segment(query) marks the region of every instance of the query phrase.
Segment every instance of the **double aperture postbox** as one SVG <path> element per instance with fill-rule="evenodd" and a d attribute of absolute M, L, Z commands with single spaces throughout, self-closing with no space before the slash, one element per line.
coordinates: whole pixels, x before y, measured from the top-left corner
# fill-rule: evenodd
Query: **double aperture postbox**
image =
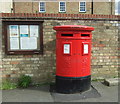
<path fill-rule="evenodd" d="M 82 92 L 90 89 L 91 81 L 90 65 L 91 47 L 91 42 L 92 36 L 91 31 L 95 30 L 94 29 L 93 27 L 84 26 L 76 25 L 65 25 L 61 26 L 56 26 L 55 25 L 54 30 L 58 31 L 56 33 L 56 91 L 60 93 L 69 93 Z"/>

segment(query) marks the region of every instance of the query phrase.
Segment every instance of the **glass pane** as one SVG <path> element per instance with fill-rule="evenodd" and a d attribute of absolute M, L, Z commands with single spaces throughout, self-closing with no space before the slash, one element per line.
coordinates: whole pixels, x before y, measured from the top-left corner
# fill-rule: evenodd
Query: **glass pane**
<path fill-rule="evenodd" d="M 20 25 L 20 37 L 29 37 L 28 29 L 28 25 Z"/>
<path fill-rule="evenodd" d="M 19 37 L 18 25 L 9 25 L 9 31 L 10 37 Z"/>
<path fill-rule="evenodd" d="M 65 2 L 60 2 L 60 6 L 65 6 Z"/>
<path fill-rule="evenodd" d="M 85 11 L 85 8 L 81 7 L 83 8 L 80 8 L 80 11 Z"/>
<path fill-rule="evenodd" d="M 85 6 L 85 2 L 80 2 L 80 6 Z"/>
<path fill-rule="evenodd" d="M 85 2 L 80 2 L 80 11 L 85 11 L 86 7 L 86 6 Z"/>
<path fill-rule="evenodd" d="M 9 25 L 9 39 L 8 37 L 9 41 L 9 49 L 12 50 L 19 50 L 19 34 L 18 25 Z"/>
<path fill-rule="evenodd" d="M 8 44 L 9 50 L 17 51 L 20 50 L 36 50 L 40 49 L 40 41 L 39 30 L 40 32 L 39 27 L 39 25 L 9 25 L 8 28 L 8 34 L 9 32 L 8 37 Z"/>
<path fill-rule="evenodd" d="M 40 11 L 45 11 L 45 2 L 40 2 Z"/>
<path fill-rule="evenodd" d="M 21 46 L 20 44 L 22 50 L 32 50 L 37 49 L 37 37 L 25 37 L 27 38 L 22 37 L 20 38 L 20 42 Z"/>
<path fill-rule="evenodd" d="M 38 25 L 30 25 L 30 37 L 39 37 L 38 33 L 39 35 L 39 29 Z"/>
<path fill-rule="evenodd" d="M 15 37 L 10 37 L 10 50 L 19 50 L 19 38 Z"/>
<path fill-rule="evenodd" d="M 21 35 L 20 33 L 20 49 L 23 50 L 34 50 L 38 49 L 38 44 L 39 40 L 38 36 L 39 38 L 39 26 L 37 25 L 30 25 L 28 26 L 29 25 L 20 25 L 20 32 L 23 31 L 21 32 L 25 34 Z M 29 35 L 26 35 L 27 31 Z M 30 28 L 27 29 L 27 26 Z M 21 29 L 22 27 L 22 31 Z"/>
<path fill-rule="evenodd" d="M 60 11 L 64 12 L 65 10 L 65 2 L 60 2 Z"/>
<path fill-rule="evenodd" d="M 45 11 L 45 9 L 44 8 L 40 8 L 40 11 Z"/>
<path fill-rule="evenodd" d="M 44 6 L 46 4 L 44 2 L 40 2 L 40 6 Z"/>

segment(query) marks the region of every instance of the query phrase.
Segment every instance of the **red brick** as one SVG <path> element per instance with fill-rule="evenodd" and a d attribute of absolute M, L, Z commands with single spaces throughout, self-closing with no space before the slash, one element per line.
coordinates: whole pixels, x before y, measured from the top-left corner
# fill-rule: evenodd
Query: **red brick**
<path fill-rule="evenodd" d="M 12 62 L 9 63 L 11 64 L 18 64 L 20 63 L 16 61 L 12 61 Z"/>
<path fill-rule="evenodd" d="M 94 44 L 93 47 L 98 47 L 98 45 L 96 44 Z"/>
<path fill-rule="evenodd" d="M 110 56 L 111 59 L 117 59 L 117 56 Z"/>
<path fill-rule="evenodd" d="M 105 47 L 105 45 L 103 44 L 99 44 L 98 47 Z"/>
<path fill-rule="evenodd" d="M 39 17 L 42 17 L 42 14 L 40 13 L 38 15 L 37 14 L 34 14 L 35 17 L 39 16 Z M 36 15 L 37 15 L 37 16 Z"/>
<path fill-rule="evenodd" d="M 92 59 L 97 59 L 97 57 L 92 57 Z"/>
<path fill-rule="evenodd" d="M 9 78 L 10 78 L 10 74 L 8 74 L 4 77 Z"/>
<path fill-rule="evenodd" d="M 120 16 L 110 15 L 99 15 L 93 14 L 95 15 L 89 14 L 59 14 L 61 13 L 56 14 L 44 13 L 37 13 L 39 14 L 31 13 L 2 13 L 2 17 L 75 17 L 88 18 L 116 18 L 116 19 L 120 18 Z"/>
<path fill-rule="evenodd" d="M 2 65 L 2 61 L 0 61 L 0 65 Z"/>
<path fill-rule="evenodd" d="M 1 68 L 0 68 L 1 71 L 5 69 Z"/>
<path fill-rule="evenodd" d="M 120 58 L 120 56 L 117 57 Z"/>
<path fill-rule="evenodd" d="M 33 56 L 31 55 L 24 55 L 25 58 L 31 58 Z"/>
<path fill-rule="evenodd" d="M 16 71 L 12 71 L 12 74 L 16 74 Z"/>

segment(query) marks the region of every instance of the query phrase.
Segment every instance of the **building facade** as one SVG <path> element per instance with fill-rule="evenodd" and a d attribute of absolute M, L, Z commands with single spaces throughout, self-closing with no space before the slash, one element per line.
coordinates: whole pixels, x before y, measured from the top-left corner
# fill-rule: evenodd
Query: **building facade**
<path fill-rule="evenodd" d="M 36 1 L 32 2 L 33 1 L 29 2 L 14 2 L 14 12 L 17 13 L 59 13 L 76 14 L 99 14 L 114 15 L 115 13 L 115 2 L 111 1 L 105 2 L 98 2 L 78 1 L 74 2 L 62 1 L 47 2 L 43 1 Z"/>

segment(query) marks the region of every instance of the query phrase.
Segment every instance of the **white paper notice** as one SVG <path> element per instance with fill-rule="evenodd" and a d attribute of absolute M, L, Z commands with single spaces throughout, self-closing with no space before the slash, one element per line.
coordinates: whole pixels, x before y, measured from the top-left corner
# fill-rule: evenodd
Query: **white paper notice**
<path fill-rule="evenodd" d="M 26 36 L 24 37 L 28 37 L 28 25 L 20 25 L 20 36 L 22 37 Z"/>
<path fill-rule="evenodd" d="M 19 37 L 18 30 L 18 25 L 9 25 L 9 27 L 10 37 Z"/>
<path fill-rule="evenodd" d="M 70 44 L 64 44 L 64 54 L 70 54 Z"/>
<path fill-rule="evenodd" d="M 88 44 L 84 44 L 84 54 L 88 54 Z"/>
<path fill-rule="evenodd" d="M 19 49 L 19 38 L 10 38 L 10 50 L 15 50 Z"/>
<path fill-rule="evenodd" d="M 22 37 L 20 38 L 21 48 L 23 50 L 30 50 L 37 49 L 37 38 L 35 37 Z"/>
<path fill-rule="evenodd" d="M 38 33 L 39 29 L 38 30 L 38 25 L 30 25 L 30 37 L 38 37 Z"/>

